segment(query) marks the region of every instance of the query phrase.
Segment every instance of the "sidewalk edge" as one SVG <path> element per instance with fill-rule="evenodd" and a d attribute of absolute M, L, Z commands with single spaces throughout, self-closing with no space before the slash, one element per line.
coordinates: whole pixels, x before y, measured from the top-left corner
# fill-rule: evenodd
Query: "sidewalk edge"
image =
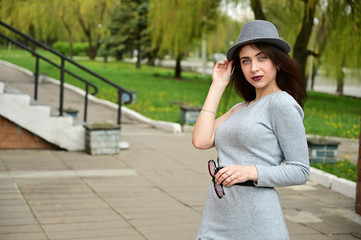
<path fill-rule="evenodd" d="M 334 175 L 320 170 L 312 167 L 310 167 L 310 180 L 315 182 L 322 186 L 323 186 L 339 193 L 347 197 L 354 199 L 356 198 L 356 183 L 352 181 L 342 178 L 340 178 Z"/>

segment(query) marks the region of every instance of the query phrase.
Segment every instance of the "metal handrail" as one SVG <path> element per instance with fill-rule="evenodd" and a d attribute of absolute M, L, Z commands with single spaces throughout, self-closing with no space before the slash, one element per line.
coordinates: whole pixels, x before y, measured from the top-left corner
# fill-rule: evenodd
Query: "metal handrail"
<path fill-rule="evenodd" d="M 61 76 L 60 77 L 60 97 L 59 110 L 60 116 L 63 116 L 64 84 L 64 74 L 65 72 L 74 77 L 78 79 L 86 84 L 86 90 L 84 112 L 84 122 L 86 122 L 88 93 L 89 86 L 93 87 L 95 91 L 90 94 L 95 95 L 98 89 L 95 85 L 66 69 L 65 68 L 65 61 L 66 61 L 74 65 L 84 71 L 104 82 L 113 87 L 117 89 L 118 95 L 118 109 L 117 124 L 121 125 L 121 115 L 122 95 L 127 94 L 129 98 L 123 103 L 127 104 L 131 103 L 133 99 L 132 92 L 125 89 L 103 77 L 81 65 L 77 63 L 71 59 L 53 49 L 39 41 L 23 33 L 0 20 L 0 24 L 8 29 L 13 32 L 19 35 L 41 47 L 46 50 L 47 50 L 61 58 L 61 64 L 60 66 L 56 64 L 22 44 L 12 39 L 1 33 L 0 32 L 0 36 L 4 38 L 31 53 L 36 56 L 36 64 L 34 76 L 35 76 L 35 80 L 34 99 L 37 100 L 38 83 L 39 69 L 39 58 L 47 62 L 60 69 Z"/>

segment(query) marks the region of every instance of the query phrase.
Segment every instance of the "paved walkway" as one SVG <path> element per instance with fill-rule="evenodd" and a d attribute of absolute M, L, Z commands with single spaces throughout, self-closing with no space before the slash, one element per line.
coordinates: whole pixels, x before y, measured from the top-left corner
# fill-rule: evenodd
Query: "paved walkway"
<path fill-rule="evenodd" d="M 128 119 L 122 126 L 122 138 L 130 144 L 130 149 L 121 151 L 119 155 L 101 156 L 91 156 L 83 152 L 74 152 L 38 150 L 0 150 L 0 239 L 33 240 L 80 239 L 95 240 L 136 240 L 140 239 L 155 240 L 173 239 L 178 240 L 194 239 L 201 219 L 204 201 L 211 181 L 207 168 L 207 161 L 216 156 L 215 150 L 200 151 L 193 148 L 190 133 L 171 134 Z M 355 201 L 309 181 L 306 185 L 278 188 L 285 216 L 292 240 L 346 240 L 361 239 L 361 217 L 354 213 Z M 96 121 L 98 117 L 107 116 L 108 108 L 96 107 L 92 103 L 89 119 Z M 57 99 L 56 95 L 52 95 L 52 85 L 48 84 L 49 89 L 41 91 L 40 99 L 50 98 Z M 26 82 L 17 85 L 25 86 Z"/>
<path fill-rule="evenodd" d="M 91 156 L 81 152 L 18 150 L 0 151 L 0 240 L 27 240 L 56 239 L 139 240 L 143 239 L 156 240 L 174 239 L 179 240 L 194 239 L 200 222 L 206 194 L 211 181 L 207 169 L 207 160 L 216 156 L 214 150 L 202 151 L 192 148 L 190 134 L 172 134 L 149 128 L 125 127 L 122 132 L 123 136 L 131 145 L 131 149 L 122 151 L 119 155 L 105 156 Z M 310 181 L 306 185 L 278 188 L 286 220 L 292 240 L 341 240 L 361 239 L 361 217 L 354 213 L 354 200 L 322 187 Z"/>

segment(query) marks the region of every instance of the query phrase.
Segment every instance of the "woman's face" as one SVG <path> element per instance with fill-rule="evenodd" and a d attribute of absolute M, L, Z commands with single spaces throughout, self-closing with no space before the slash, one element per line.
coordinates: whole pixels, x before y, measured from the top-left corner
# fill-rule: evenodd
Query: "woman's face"
<path fill-rule="evenodd" d="M 243 46 L 239 53 L 240 64 L 243 73 L 248 82 L 256 88 L 256 90 L 270 90 L 278 88 L 276 81 L 277 67 L 273 63 L 270 58 L 263 53 L 263 52 L 253 45 L 248 44 L 248 45 Z"/>

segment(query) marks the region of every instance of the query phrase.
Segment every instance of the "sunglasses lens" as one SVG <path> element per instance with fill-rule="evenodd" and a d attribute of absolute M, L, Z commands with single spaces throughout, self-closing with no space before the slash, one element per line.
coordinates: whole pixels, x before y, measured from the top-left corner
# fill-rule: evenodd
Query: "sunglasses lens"
<path fill-rule="evenodd" d="M 223 196 L 223 191 L 222 186 L 217 183 L 214 183 L 214 188 L 216 193 L 219 198 L 222 198 Z"/>
<path fill-rule="evenodd" d="M 208 165 L 208 169 L 211 176 L 214 177 L 215 173 L 215 169 L 216 169 L 214 161 L 209 161 Z"/>

